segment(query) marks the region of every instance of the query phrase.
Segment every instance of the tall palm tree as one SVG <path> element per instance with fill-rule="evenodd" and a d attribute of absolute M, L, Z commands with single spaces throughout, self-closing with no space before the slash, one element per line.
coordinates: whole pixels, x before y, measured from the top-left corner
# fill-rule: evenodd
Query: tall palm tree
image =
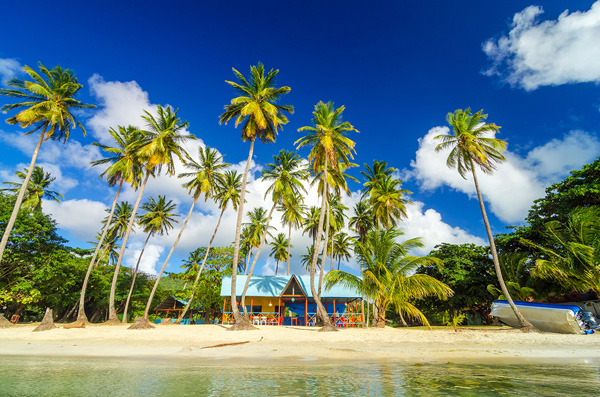
<path fill-rule="evenodd" d="M 259 62 L 257 66 L 250 66 L 250 77 L 248 81 L 237 69 L 232 69 L 239 82 L 227 81 L 240 96 L 232 99 L 229 105 L 225 105 L 225 112 L 220 115 L 220 123 L 226 123 L 235 118 L 235 127 L 242 123 L 242 141 L 250 141 L 250 147 L 242 182 L 240 202 L 236 224 L 232 273 L 231 304 L 236 324 L 230 329 L 247 329 L 252 327 L 248 319 L 242 318 L 236 299 L 236 282 L 240 243 L 241 228 L 246 189 L 247 177 L 251 163 L 255 140 L 259 138 L 264 143 L 274 142 L 279 129 L 289 121 L 284 113 L 293 113 L 293 107 L 288 105 L 279 105 L 275 103 L 283 96 L 291 91 L 290 87 L 275 87 L 275 78 L 280 70 L 271 70 L 265 75 L 264 65 Z"/>
<path fill-rule="evenodd" d="M 312 259 L 314 255 L 314 245 L 313 245 L 305 247 L 307 248 L 306 254 L 302 254 L 301 256 L 301 260 L 300 261 L 305 270 L 310 273 L 310 268 L 312 263 Z M 320 254 L 317 263 L 317 267 L 320 268 L 322 264 L 322 260 Z"/>
<path fill-rule="evenodd" d="M 453 113 L 448 113 L 446 118 L 454 134 L 436 136 L 435 139 L 442 142 L 436 146 L 436 151 L 451 149 L 446 163 L 449 168 L 457 168 L 458 173 L 466 180 L 467 173 L 471 173 L 473 178 L 492 254 L 494 265 L 500 286 L 523 330 L 528 331 L 536 330 L 534 326 L 522 316 L 511 297 L 504 282 L 492 233 L 486 212 L 476 173 L 476 167 L 489 174 L 496 168 L 495 163 L 506 160 L 502 153 L 507 148 L 507 143 L 499 139 L 492 138 L 488 136 L 499 131 L 500 127 L 492 123 L 486 123 L 487 115 L 481 110 L 473 115 L 469 108 L 465 110 L 458 109 Z"/>
<path fill-rule="evenodd" d="M 302 164 L 300 156 L 294 152 L 283 150 L 273 157 L 273 163 L 269 163 L 263 172 L 262 181 L 272 181 L 265 194 L 265 199 L 269 194 L 273 203 L 266 220 L 265 230 L 268 231 L 272 215 L 277 206 L 295 201 L 297 197 L 306 192 L 303 182 L 308 179 L 308 172 Z M 255 255 L 249 270 L 249 276 L 246 280 L 242 294 L 241 301 L 245 316 L 248 317 L 245 304 L 245 297 L 254 268 L 263 247 L 265 243 L 266 233 L 263 233 Z"/>
<path fill-rule="evenodd" d="M 183 148 L 183 144 L 190 140 L 196 139 L 194 135 L 183 134 L 189 123 L 182 121 L 177 115 L 177 110 L 173 111 L 170 107 L 164 108 L 158 104 L 156 117 L 147 111 L 141 118 L 147 123 L 143 141 L 136 152 L 144 168 L 145 176 L 139 188 L 138 196 L 134 205 L 132 216 L 129 221 L 112 281 L 109 304 L 109 323 L 119 323 L 115 308 L 116 283 L 121 263 L 123 259 L 129 235 L 136 219 L 136 215 L 148 178 L 159 174 L 164 166 L 168 175 L 175 175 L 174 156 L 184 163 L 184 155 L 187 154 Z"/>
<path fill-rule="evenodd" d="M 12 110 L 20 110 L 17 114 L 7 119 L 7 123 L 11 125 L 19 124 L 23 128 L 33 128 L 26 135 L 41 130 L 28 170 L 18 195 L 10 218 L 0 242 L 0 263 L 19 210 L 33 171 L 42 142 L 51 138 L 65 141 L 69 138 L 71 130 L 77 126 L 81 128 L 84 136 L 86 132 L 84 127 L 71 112 L 75 110 L 96 107 L 93 105 L 85 104 L 73 98 L 83 86 L 78 83 L 77 79 L 71 70 L 67 69 L 63 70 L 59 65 L 49 71 L 41 62 L 39 68 L 44 78 L 27 65 L 22 68 L 30 76 L 33 81 L 22 80 L 17 78 L 10 79 L 6 84 L 14 89 L 0 89 L 0 94 L 17 98 L 25 102 L 3 105 L 0 110 L 5 113 Z"/>
<path fill-rule="evenodd" d="M 383 161 L 374 160 L 372 167 L 365 163 L 364 166 L 367 171 L 361 171 L 361 173 L 365 179 L 365 181 L 363 184 L 362 197 L 363 199 L 369 195 L 378 181 L 387 176 L 391 176 L 396 169 L 392 167 L 388 167 L 387 162 Z"/>
<path fill-rule="evenodd" d="M 313 245 L 316 245 L 316 240 L 318 232 L 319 222 L 321 212 L 319 207 L 314 206 L 310 206 L 306 215 L 307 216 L 303 219 L 302 226 L 304 227 L 303 234 L 308 233 L 310 238 L 311 237 L 313 241 Z M 321 231 L 322 234 L 322 228 Z"/>
<path fill-rule="evenodd" d="M 193 284 L 192 293 L 184 309 L 177 320 L 178 324 L 188 311 L 191 304 L 203 269 L 204 269 L 209 253 L 210 248 L 219 228 L 223 214 L 230 202 L 234 211 L 238 209 L 241 192 L 241 176 L 235 171 L 227 170 L 221 179 L 217 181 L 216 190 L 213 197 L 221 210 L 219 217 L 212 236 L 207 247 L 204 257 Z"/>
<path fill-rule="evenodd" d="M 332 257 L 337 258 L 338 262 L 337 270 L 339 270 L 341 261 L 342 259 L 349 260 L 352 256 L 351 249 L 354 243 L 353 239 L 344 232 L 336 234 L 333 243 L 333 253 Z"/>
<path fill-rule="evenodd" d="M 78 314 L 76 322 L 81 323 L 87 322 L 87 318 L 84 307 L 86 290 L 91 272 L 95 264 L 97 256 L 100 251 L 102 241 L 106 238 L 123 184 L 128 183 L 135 187 L 139 184 L 142 168 L 137 155 L 137 149 L 142 140 L 144 133 L 135 127 L 131 126 L 125 127 L 119 126 L 117 130 L 110 128 L 109 131 L 115 142 L 115 146 L 111 147 L 98 143 L 92 144 L 100 147 L 106 152 L 110 153 L 111 157 L 106 158 L 90 163 L 94 166 L 110 163 L 106 170 L 99 175 L 106 178 L 108 183 L 111 187 L 118 183 L 118 187 L 107 219 L 100 238 L 90 261 L 82 286 L 80 298 Z"/>
<path fill-rule="evenodd" d="M 42 211 L 42 198 L 54 200 L 60 203 L 60 199 L 64 199 L 63 195 L 57 192 L 49 190 L 48 189 L 50 185 L 56 178 L 52 178 L 50 172 L 44 172 L 43 167 L 36 166 L 27 185 L 27 189 L 20 208 L 26 211 Z M 10 182 L 2 182 L 14 188 L 0 189 L 0 191 L 10 191 L 18 194 L 24 183 Z M 29 170 L 24 169 L 25 173 L 20 171 L 16 172 L 17 177 L 24 180 Z"/>
<path fill-rule="evenodd" d="M 354 210 L 354 216 L 350 218 L 349 222 L 349 226 L 357 233 L 358 237 L 358 241 L 364 244 L 367 235 L 369 231 L 373 230 L 375 226 L 372 213 L 367 201 L 365 200 L 361 200 L 355 205 Z"/>
<path fill-rule="evenodd" d="M 328 182 L 327 173 L 329 167 L 336 169 L 339 162 L 349 164 L 354 152 L 355 143 L 345 136 L 349 131 L 357 131 L 348 121 L 342 122 L 342 114 L 345 109 L 344 105 L 334 110 L 334 104 L 330 102 L 326 104 L 320 101 L 313 112 L 313 126 L 300 127 L 299 131 L 309 131 L 308 135 L 294 142 L 298 148 L 306 146 L 310 147 L 309 160 L 312 166 L 313 172 L 316 176 L 321 170 L 323 174 L 323 188 L 320 193 L 322 197 L 321 210 L 317 230 L 322 231 L 328 193 Z M 315 283 L 316 264 L 318 259 L 321 234 L 317 233 L 314 252 L 310 271 L 311 291 L 317 305 L 317 314 L 323 321 L 325 330 L 335 330 L 317 294 Z"/>
<path fill-rule="evenodd" d="M 383 226 L 387 228 L 396 227 L 398 220 L 407 217 L 406 204 L 412 204 L 412 202 L 402 197 L 412 192 L 401 188 L 402 180 L 397 179 L 390 175 L 386 175 L 377 180 L 370 191 L 370 197 L 369 201 L 372 208 L 375 222 L 378 227 Z"/>
<path fill-rule="evenodd" d="M 275 276 L 278 272 L 278 265 L 280 261 L 286 261 L 288 258 L 288 250 L 289 242 L 286 238 L 285 233 L 279 233 L 276 237 L 270 244 L 272 248 L 270 254 L 276 261 Z"/>
<path fill-rule="evenodd" d="M 223 156 L 216 149 L 207 147 L 198 149 L 198 162 L 186 153 L 186 160 L 183 165 L 192 172 L 178 174 L 178 178 L 193 178 L 182 185 L 193 195 L 193 201 L 187 216 L 166 258 L 155 282 L 147 302 L 144 314 L 144 318 L 147 322 L 151 303 L 163 273 L 174 251 L 177 246 L 191 216 L 194 208 L 199 198 L 204 194 L 205 201 L 213 197 L 219 183 L 223 183 L 223 169 L 230 165 L 222 162 Z"/>
<path fill-rule="evenodd" d="M 340 232 L 345 225 L 345 220 L 347 217 L 344 212 L 349 209 L 341 203 L 339 196 L 334 196 L 330 201 L 329 205 L 330 213 L 329 215 L 331 231 L 330 240 L 331 241 L 330 246 L 331 271 L 334 271 L 333 265 L 335 245 L 335 239 L 336 233 Z"/>
<path fill-rule="evenodd" d="M 165 196 L 158 195 L 158 201 L 152 197 L 145 203 L 141 205 L 141 209 L 147 213 L 139 217 L 138 223 L 142 228 L 143 232 L 147 234 L 145 241 L 136 263 L 133 274 L 130 289 L 126 301 L 123 314 L 123 323 L 127 323 L 127 317 L 128 309 L 138 272 L 140 262 L 145 250 L 147 244 L 150 238 L 154 235 L 163 235 L 168 234 L 168 231 L 174 227 L 174 223 L 179 223 L 176 219 L 179 215 L 175 214 L 176 205 L 171 199 L 167 202 Z"/>
<path fill-rule="evenodd" d="M 394 306 L 397 312 L 418 319 L 426 325 L 430 325 L 422 312 L 409 302 L 410 300 L 432 295 L 444 300 L 454 293 L 448 286 L 432 277 L 424 274 L 415 274 L 415 270 L 420 266 L 441 265 L 441 261 L 433 257 L 418 257 L 406 254 L 410 249 L 423 246 L 418 238 L 399 243 L 395 240 L 402 234 L 396 228 L 373 230 L 367 236 L 367 244 L 358 243 L 359 254 L 366 266 L 362 278 L 343 271 L 335 271 L 328 273 L 325 285 L 329 288 L 338 283 L 357 290 L 365 296 L 374 300 L 378 308 L 377 327 L 384 327 L 386 312 L 390 306 Z"/>
<path fill-rule="evenodd" d="M 282 223 L 284 226 L 288 225 L 288 237 L 287 260 L 287 266 L 286 275 L 289 275 L 290 271 L 290 258 L 291 236 L 292 228 L 297 229 L 301 226 L 304 219 L 304 215 L 306 212 L 306 206 L 302 202 L 302 196 L 298 196 L 295 201 L 291 201 L 282 205 L 279 209 L 282 213 Z"/>

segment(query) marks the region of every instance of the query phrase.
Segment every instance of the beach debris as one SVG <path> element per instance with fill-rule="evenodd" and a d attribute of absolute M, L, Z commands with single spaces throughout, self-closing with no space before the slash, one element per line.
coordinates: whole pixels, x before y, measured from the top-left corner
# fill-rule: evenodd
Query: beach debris
<path fill-rule="evenodd" d="M 134 323 L 127 329 L 139 330 L 150 329 L 154 329 L 155 327 L 147 320 L 143 317 L 136 317 Z"/>
<path fill-rule="evenodd" d="M 45 331 L 50 330 L 56 328 L 54 324 L 53 317 L 53 313 L 52 309 L 48 308 L 47 308 L 44 316 L 39 326 L 35 328 L 32 332 Z"/>
<path fill-rule="evenodd" d="M 250 343 L 250 341 L 242 341 L 244 342 L 240 342 L 226 343 L 209 346 L 202 347 L 199 349 L 204 349 L 220 347 L 238 345 L 243 344 Z"/>
<path fill-rule="evenodd" d="M 1 314 L 0 315 L 0 328 L 8 328 L 13 326 L 15 324 L 13 324 L 8 320 Z"/>

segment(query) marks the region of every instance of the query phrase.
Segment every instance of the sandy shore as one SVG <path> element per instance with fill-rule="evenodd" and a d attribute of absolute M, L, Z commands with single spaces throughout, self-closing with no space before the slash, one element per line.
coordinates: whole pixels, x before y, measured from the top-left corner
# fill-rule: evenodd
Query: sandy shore
<path fill-rule="evenodd" d="M 554 360 L 580 362 L 600 362 L 600 335 L 526 334 L 507 328 L 465 329 L 455 332 L 450 329 L 434 330 L 410 329 L 343 329 L 334 333 L 316 332 L 316 328 L 260 326 L 256 331 L 228 332 L 225 326 L 211 325 L 161 325 L 152 330 L 128 330 L 126 326 L 89 325 L 84 329 L 57 329 L 41 332 L 32 332 L 36 325 L 21 325 L 0 330 L 0 355 L 52 356 L 57 357 L 120 357 L 124 358 L 151 357 L 170 359 L 224 359 L 228 358 L 247 359 L 254 363 L 263 360 L 270 362 L 277 359 L 314 360 L 397 360 L 415 362 L 424 362 L 516 360 L 520 362 Z M 207 348 L 203 347 L 246 341 L 250 343 Z"/>

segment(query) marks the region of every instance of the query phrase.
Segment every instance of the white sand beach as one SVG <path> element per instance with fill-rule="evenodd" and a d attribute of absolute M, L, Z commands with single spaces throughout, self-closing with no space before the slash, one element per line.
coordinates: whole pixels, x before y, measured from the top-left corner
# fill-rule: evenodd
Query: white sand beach
<path fill-rule="evenodd" d="M 20 325 L 0 330 L 0 355 L 52 356 L 57 357 L 153 357 L 171 359 L 207 358 L 212 359 L 232 358 L 271 362 L 278 359 L 322 360 L 397 360 L 414 362 L 481 361 L 499 360 L 542 361 L 554 360 L 580 362 L 600 361 L 600 334 L 582 335 L 548 334 L 527 334 L 508 328 L 462 329 L 455 333 L 451 328 L 430 330 L 416 329 L 367 329 L 349 328 L 330 333 L 317 332 L 317 328 L 261 326 L 258 330 L 230 332 L 222 325 L 160 325 L 151 330 L 128 330 L 126 326 L 89 325 L 83 329 L 64 329 L 59 324 L 57 329 L 41 332 L 32 332 L 36 325 Z M 248 343 L 205 348 L 210 346 L 248 341 Z"/>

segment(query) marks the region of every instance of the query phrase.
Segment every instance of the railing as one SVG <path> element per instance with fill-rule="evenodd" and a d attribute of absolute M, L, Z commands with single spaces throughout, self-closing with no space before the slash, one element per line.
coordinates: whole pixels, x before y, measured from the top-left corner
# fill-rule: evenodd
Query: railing
<path fill-rule="evenodd" d="M 257 325 L 281 325 L 279 313 L 271 312 L 249 312 L 249 318 L 252 324 Z M 235 319 L 232 312 L 223 312 L 223 324 L 235 324 Z"/>

